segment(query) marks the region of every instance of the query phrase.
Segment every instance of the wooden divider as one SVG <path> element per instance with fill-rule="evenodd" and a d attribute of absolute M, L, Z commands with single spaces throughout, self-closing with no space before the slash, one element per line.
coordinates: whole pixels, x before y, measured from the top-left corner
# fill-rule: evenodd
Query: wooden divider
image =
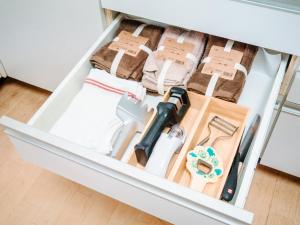
<path fill-rule="evenodd" d="M 181 185 L 188 186 L 190 185 L 191 177 L 186 168 L 186 156 L 187 152 L 193 149 L 208 133 L 208 122 L 216 115 L 239 127 L 236 133 L 231 138 L 223 139 L 217 142 L 214 147 L 221 158 L 223 162 L 223 174 L 216 183 L 208 183 L 203 190 L 203 193 L 216 198 L 219 198 L 226 180 L 233 160 L 243 134 L 249 110 L 250 109 L 228 102 L 222 100 L 193 93 L 194 92 L 188 92 L 191 105 L 182 121 L 181 121 L 180 126 L 184 128 L 185 132 L 187 132 L 187 138 L 179 154 L 174 154 L 169 164 L 166 178 Z M 137 161 L 134 151 L 133 149 L 131 155 L 129 158 L 128 163 L 136 167 L 143 169 L 143 167 Z M 221 132 L 213 128 L 213 131 L 209 142 L 204 146 L 207 146 L 218 136 L 222 134 Z M 155 115 L 154 114 L 148 123 L 141 137 L 144 135 L 149 128 Z M 169 92 L 165 96 L 163 101 L 167 101 L 169 97 Z"/>

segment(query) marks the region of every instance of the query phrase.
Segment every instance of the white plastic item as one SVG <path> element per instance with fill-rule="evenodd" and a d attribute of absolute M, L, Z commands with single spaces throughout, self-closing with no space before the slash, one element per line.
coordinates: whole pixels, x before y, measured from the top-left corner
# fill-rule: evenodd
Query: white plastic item
<path fill-rule="evenodd" d="M 175 125 L 169 133 L 162 133 L 159 138 L 147 163 L 145 169 L 148 172 L 154 175 L 156 175 L 160 177 L 165 177 L 169 163 L 173 155 L 176 151 L 179 151 L 183 144 L 185 140 L 185 136 L 182 129 Z"/>

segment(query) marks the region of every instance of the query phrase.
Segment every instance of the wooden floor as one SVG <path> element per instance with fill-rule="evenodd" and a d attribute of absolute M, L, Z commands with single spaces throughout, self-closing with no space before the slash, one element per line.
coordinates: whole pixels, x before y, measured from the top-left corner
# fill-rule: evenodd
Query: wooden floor
<path fill-rule="evenodd" d="M 115 225 L 143 225 L 150 224 L 156 225 L 169 224 L 163 221 L 82 186 L 23 161 L 19 157 L 7 137 L 0 127 L 0 225 Z M 257 170 L 247 202 L 246 208 L 256 214 L 254 224 L 259 225 L 263 224 L 274 225 L 300 225 L 300 180 L 259 166 Z M 6 80 L 4 84 L 0 85 L 0 116 L 7 115 L 25 123 L 48 97 L 49 93 L 13 80 Z"/>

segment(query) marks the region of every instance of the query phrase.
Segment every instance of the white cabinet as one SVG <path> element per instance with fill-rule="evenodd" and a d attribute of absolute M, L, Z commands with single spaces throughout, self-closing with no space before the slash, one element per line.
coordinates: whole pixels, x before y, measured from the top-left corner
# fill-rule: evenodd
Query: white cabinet
<path fill-rule="evenodd" d="M 281 171 L 291 174 L 295 176 L 300 177 L 300 166 L 299 162 L 300 156 L 299 146 L 300 142 L 299 138 L 300 124 L 300 112 L 299 110 L 286 107 L 283 107 L 278 120 L 274 129 L 272 135 L 265 151 L 262 158 L 261 163 L 262 164 Z"/>
<path fill-rule="evenodd" d="M 244 164 L 234 200 L 230 203 L 215 199 L 165 179 L 151 175 L 144 171 L 109 157 L 92 152 L 83 147 L 65 140 L 50 133 L 51 128 L 66 109 L 75 95 L 79 92 L 82 83 L 91 68 L 89 60 L 92 54 L 108 42 L 112 40 L 121 21 L 126 15 L 121 13 L 97 39 L 74 67 L 49 98 L 26 125 L 7 117 L 1 117 L 0 123 L 5 127 L 5 131 L 15 145 L 17 150 L 24 159 L 125 203 L 175 224 L 207 224 L 211 225 L 230 224 L 252 224 L 253 214 L 243 209 L 257 164 L 272 118 L 273 111 L 288 61 L 288 55 L 283 54 L 280 65 L 275 76 L 271 76 L 266 72 L 261 72 L 258 76 L 252 77 L 252 83 L 247 83 L 244 90 L 243 104 L 249 107 L 254 111 L 259 111 L 261 115 L 261 123 Z M 295 29 L 300 22 L 300 15 L 284 10 L 255 3 L 251 4 L 247 1 L 217 0 L 190 0 L 186 1 L 176 0 L 159 1 L 155 0 L 101 0 L 103 7 L 135 16 L 142 17 L 144 22 L 179 26 L 257 45 L 288 53 L 300 55 L 300 29 Z M 258 63 L 264 64 L 264 58 L 259 58 Z M 259 102 L 258 107 L 253 107 L 251 103 Z M 262 91 L 257 91 L 265 81 Z M 59 57 L 64 58 L 66 53 L 61 53 Z M 84 34 L 79 34 L 82 39 L 86 38 Z M 60 40 L 68 46 L 64 38 Z M 76 21 L 80 24 L 87 24 L 87 20 L 83 23 Z M 92 4 L 89 0 L 87 5 Z"/>
<path fill-rule="evenodd" d="M 285 101 L 281 110 L 277 121 L 272 132 L 261 160 L 261 164 L 265 165 L 272 168 L 288 173 L 295 176 L 300 177 L 300 165 L 298 161 L 300 155 L 298 149 L 300 143 L 299 139 L 300 125 L 300 71 L 299 73 L 300 66 L 298 61 L 298 66 L 296 63 L 295 68 L 294 79 Z M 278 110 L 274 110 L 274 114 L 277 114 Z"/>
<path fill-rule="evenodd" d="M 9 76 L 42 88 L 53 91 L 102 32 L 104 28 L 104 20 L 98 0 L 80 0 L 76 1 L 66 0 L 55 0 L 49 1 L 29 0 L 25 1 L 19 0 L 0 0 L 0 56 L 5 66 Z"/>

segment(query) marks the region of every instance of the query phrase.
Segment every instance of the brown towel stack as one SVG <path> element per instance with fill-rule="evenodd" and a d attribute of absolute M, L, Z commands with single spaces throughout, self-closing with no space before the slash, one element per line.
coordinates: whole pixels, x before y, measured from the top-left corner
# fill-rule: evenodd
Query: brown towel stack
<path fill-rule="evenodd" d="M 137 80 L 137 81 L 141 80 L 143 67 L 148 55 L 147 53 L 141 50 L 136 57 L 126 54 L 124 54 L 118 66 L 116 75 L 121 78 Z M 109 49 L 110 42 L 104 46 L 94 54 L 90 60 L 91 64 L 96 68 L 105 70 L 109 73 L 113 61 L 118 51 L 116 51 Z M 148 25 L 144 27 L 139 36 L 145 37 L 149 39 L 145 45 L 152 50 L 156 48 L 159 40 L 162 34 L 164 29 L 160 27 L 153 25 Z M 124 19 L 121 23 L 117 35 L 122 31 L 126 31 L 132 33 L 136 30 L 136 28 L 143 23 L 135 20 Z"/>
<path fill-rule="evenodd" d="M 246 76 L 240 71 L 238 69 L 233 80 L 224 79 L 220 77 L 217 82 L 212 96 L 228 101 L 232 102 L 236 102 L 240 96 L 245 82 Z M 207 74 L 201 73 L 205 63 L 201 63 L 196 71 L 193 75 L 188 84 L 188 90 L 190 90 L 204 95 L 206 92 L 206 90 L 212 76 Z M 258 47 L 239 42 L 235 41 L 231 49 L 243 52 L 243 56 L 240 64 L 244 66 L 249 74 L 253 60 L 256 54 Z M 213 46 L 225 47 L 228 40 L 223 38 L 213 36 L 209 36 L 208 42 L 203 56 L 203 59 L 208 56 L 210 51 Z"/>
<path fill-rule="evenodd" d="M 154 52 L 154 57 L 148 57 L 146 61 L 145 65 L 143 69 L 143 75 L 142 82 L 144 86 L 149 91 L 154 92 L 158 92 L 158 81 L 162 75 L 162 72 L 164 69 L 168 60 L 166 59 L 160 58 L 158 54 L 164 51 L 159 48 L 164 46 L 166 40 L 171 40 L 177 41 L 181 38 L 180 44 L 191 44 L 192 48 L 189 53 L 196 58 L 194 60 L 188 59 L 185 65 L 179 62 L 173 61 L 166 71 L 165 77 L 163 80 L 163 89 L 166 91 L 171 87 L 175 86 L 180 87 L 185 87 L 186 89 L 187 82 L 196 69 L 200 59 L 204 51 L 206 40 L 206 35 L 202 33 L 194 31 L 189 31 L 176 27 L 169 26 L 165 30 L 159 42 L 158 46 L 158 50 Z"/>

